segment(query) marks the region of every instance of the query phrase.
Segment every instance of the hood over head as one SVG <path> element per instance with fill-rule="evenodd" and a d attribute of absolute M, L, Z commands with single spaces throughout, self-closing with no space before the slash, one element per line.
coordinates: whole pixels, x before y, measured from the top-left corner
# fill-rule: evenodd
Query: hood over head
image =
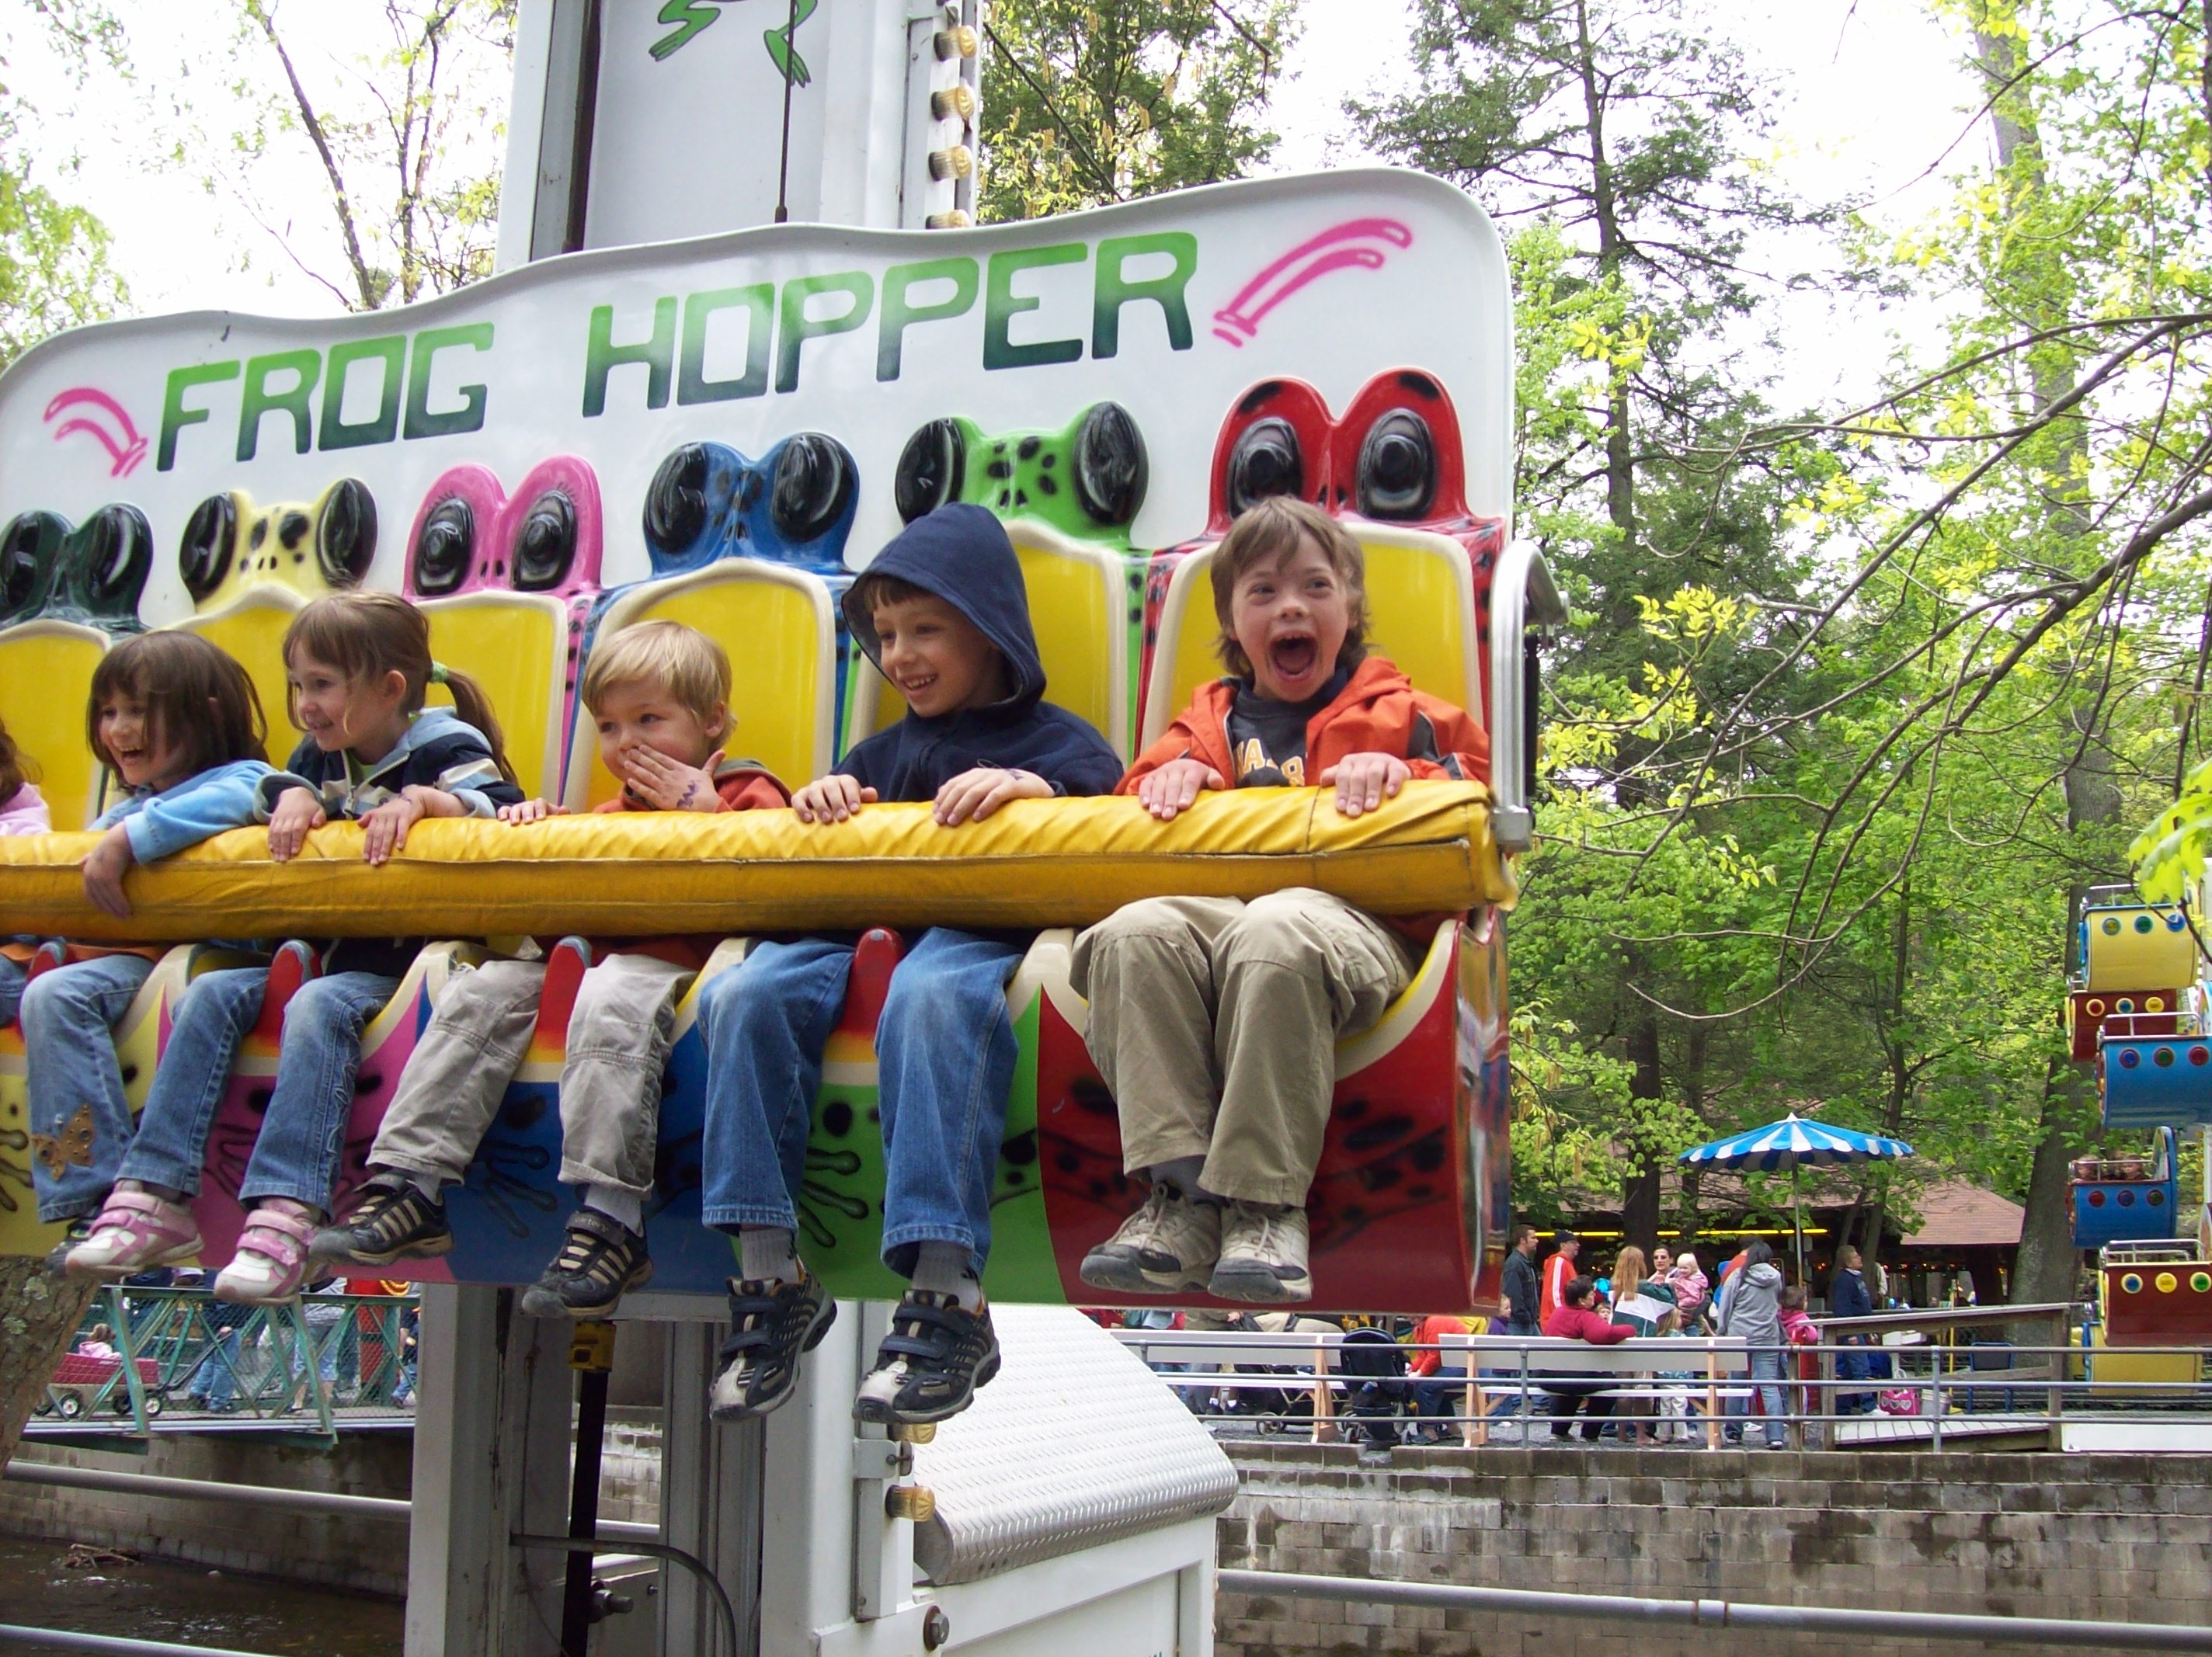
<path fill-rule="evenodd" d="M 1771 1262 L 1762 1262 L 1744 1267 L 1746 1283 L 1756 1284 L 1763 1288 L 1777 1286 L 1782 1282 L 1782 1273 L 1779 1268 Z"/>
<path fill-rule="evenodd" d="M 1025 585 L 1012 542 L 1000 521 L 985 507 L 969 503 L 951 503 L 919 517 L 884 548 L 840 603 L 852 634 L 880 673 L 882 664 L 871 610 L 860 602 L 866 575 L 890 576 L 939 596 L 966 616 L 1001 653 L 1012 693 L 994 707 L 1012 712 L 1035 702 L 1044 694 L 1046 681 L 1029 613 Z"/>

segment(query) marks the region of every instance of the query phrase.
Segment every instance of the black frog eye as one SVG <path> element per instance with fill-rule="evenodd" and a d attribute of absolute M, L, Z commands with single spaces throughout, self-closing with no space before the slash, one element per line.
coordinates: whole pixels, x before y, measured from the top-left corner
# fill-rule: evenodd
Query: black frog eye
<path fill-rule="evenodd" d="M 1412 410 L 1395 409 L 1380 416 L 1363 440 L 1358 464 L 1358 505 L 1363 515 L 1379 519 L 1413 519 L 1427 514 L 1434 497 L 1437 470 L 1434 441 L 1428 422 Z"/>
<path fill-rule="evenodd" d="M 34 607 L 43 588 L 46 559 L 41 549 L 42 527 L 39 513 L 25 513 L 12 519 L 0 533 L 0 621 L 12 621 Z"/>
<path fill-rule="evenodd" d="M 1303 495 L 1304 484 L 1303 459 L 1297 429 L 1286 420 L 1272 416 L 1255 422 L 1238 435 L 1232 447 L 1227 465 L 1226 503 L 1232 518 L 1267 497 Z"/>
<path fill-rule="evenodd" d="M 704 445 L 691 443 L 672 452 L 659 464 L 647 490 L 642 529 L 649 546 L 664 553 L 679 551 L 694 542 L 703 529 L 708 513 L 706 493 L 710 460 Z"/>
<path fill-rule="evenodd" d="M 853 495 L 855 468 L 852 458 L 842 444 L 823 434 L 808 432 L 796 434 L 782 445 L 775 465 L 770 495 L 770 520 L 787 543 L 796 545 L 815 541 L 831 529 L 846 510 Z"/>
<path fill-rule="evenodd" d="M 179 549 L 179 572 L 189 593 L 196 604 L 204 603 L 220 587 L 229 569 L 236 541 L 237 513 L 234 502 L 228 494 L 207 497 L 194 510 L 185 527 Z"/>
<path fill-rule="evenodd" d="M 964 481 L 967 445 L 960 423 L 949 418 L 932 421 L 917 430 L 907 443 L 897 463 L 894 482 L 894 501 L 902 522 L 908 523 L 959 497 Z"/>
<path fill-rule="evenodd" d="M 1147 460 L 1142 436 L 1129 413 L 1118 404 L 1104 401 L 1087 410 L 1077 435 L 1074 470 L 1077 497 L 1086 513 L 1102 525 L 1122 525 L 1132 521 L 1143 503 L 1147 484 Z"/>
<path fill-rule="evenodd" d="M 377 535 L 377 514 L 373 495 L 364 483 L 356 479 L 343 479 L 329 491 L 323 502 L 316 537 L 317 557 L 325 578 L 333 587 L 356 586 L 366 577 L 374 558 Z"/>
<path fill-rule="evenodd" d="M 539 495 L 532 503 L 517 532 L 513 560 L 514 586 L 520 592 L 541 592 L 557 587 L 568 577 L 577 546 L 577 518 L 574 505 L 566 492 L 554 489 Z"/>
<path fill-rule="evenodd" d="M 422 598 L 439 598 L 457 590 L 465 577 L 475 544 L 474 512 L 469 503 L 459 496 L 450 496 L 438 502 L 426 517 L 410 554 L 410 575 L 416 592 Z"/>
<path fill-rule="evenodd" d="M 129 505 L 112 505 L 100 510 L 88 526 L 85 575 L 88 597 L 100 610 L 134 610 L 151 566 L 153 531 L 143 513 Z"/>

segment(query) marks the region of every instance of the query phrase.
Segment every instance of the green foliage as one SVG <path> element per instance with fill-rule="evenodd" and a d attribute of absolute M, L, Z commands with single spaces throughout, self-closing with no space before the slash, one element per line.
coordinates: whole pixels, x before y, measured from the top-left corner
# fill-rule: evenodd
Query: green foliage
<path fill-rule="evenodd" d="M 1267 100 L 1293 35 L 1292 0 L 1000 0 L 986 21 L 988 88 L 982 108 L 980 216 L 987 222 L 1033 218 L 1242 176 L 1271 153 L 1277 137 L 1265 125 Z"/>

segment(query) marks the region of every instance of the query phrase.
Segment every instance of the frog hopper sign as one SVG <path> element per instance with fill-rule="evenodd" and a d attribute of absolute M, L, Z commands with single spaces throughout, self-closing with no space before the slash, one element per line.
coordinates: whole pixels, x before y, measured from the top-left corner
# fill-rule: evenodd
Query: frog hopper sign
<path fill-rule="evenodd" d="M 1050 221 L 955 233 L 872 232 L 793 224 L 682 243 L 591 252 L 542 262 L 428 302 L 380 313 L 303 322 L 204 313 L 88 326 L 43 343 L 0 377 L 0 502 L 8 515 L 44 510 L 78 525 L 118 502 L 143 513 L 154 552 L 137 614 L 147 626 L 179 620 L 195 607 L 179 556 L 194 512 L 213 495 L 236 490 L 255 501 L 318 501 L 342 477 L 362 484 L 384 532 L 326 555 L 375 588 L 401 588 L 407 519 L 442 473 L 475 464 L 513 484 L 551 455 L 580 456 L 594 470 L 606 536 L 600 580 L 610 589 L 650 574 L 640 525 L 656 468 L 683 445 L 712 441 L 757 458 L 793 433 L 827 433 L 852 457 L 852 520 L 842 559 L 856 569 L 901 526 L 895 488 L 901 456 L 922 427 L 949 419 L 988 434 L 1061 428 L 1086 406 L 1117 403 L 1134 422 L 1147 474 L 1127 543 L 1160 548 L 1204 531 L 1214 440 L 1241 397 L 1270 378 L 1308 380 L 1336 409 L 1376 375 L 1414 363 L 1440 382 L 1459 413 L 1468 508 L 1500 519 L 1510 510 L 1510 317 L 1502 248 L 1481 211 L 1449 185 L 1409 172 L 1369 170 L 1219 186 Z"/>

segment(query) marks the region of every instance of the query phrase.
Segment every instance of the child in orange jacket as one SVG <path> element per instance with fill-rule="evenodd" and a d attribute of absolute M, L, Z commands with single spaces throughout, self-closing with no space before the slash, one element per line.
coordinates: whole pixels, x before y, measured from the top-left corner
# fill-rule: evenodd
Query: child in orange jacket
<path fill-rule="evenodd" d="M 1091 1001 L 1086 1044 L 1119 1104 L 1126 1170 L 1152 1184 L 1146 1205 L 1084 1260 L 1084 1282 L 1125 1293 L 1173 1293 L 1194 1288 L 1249 1302 L 1285 1302 L 1310 1298 L 1304 1204 L 1321 1154 L 1333 1090 L 1334 1041 L 1373 1025 L 1411 980 L 1418 944 L 1398 928 L 1317 889 L 1293 889 L 1254 901 L 1160 897 L 1128 905 L 1079 938 L 1071 966 L 1073 987 Z M 1192 806 L 1202 792 L 1231 787 L 1333 786 L 1336 810 L 1350 817 L 1376 808 L 1411 778 L 1486 778 L 1489 750 L 1481 726 L 1456 707 L 1417 690 L 1391 662 L 1366 650 L 1363 551 L 1340 523 L 1310 504 L 1276 497 L 1246 512 L 1214 550 L 1211 574 L 1226 677 L 1201 686 L 1166 735 L 1142 753 L 1119 786 L 1164 822 Z"/>

